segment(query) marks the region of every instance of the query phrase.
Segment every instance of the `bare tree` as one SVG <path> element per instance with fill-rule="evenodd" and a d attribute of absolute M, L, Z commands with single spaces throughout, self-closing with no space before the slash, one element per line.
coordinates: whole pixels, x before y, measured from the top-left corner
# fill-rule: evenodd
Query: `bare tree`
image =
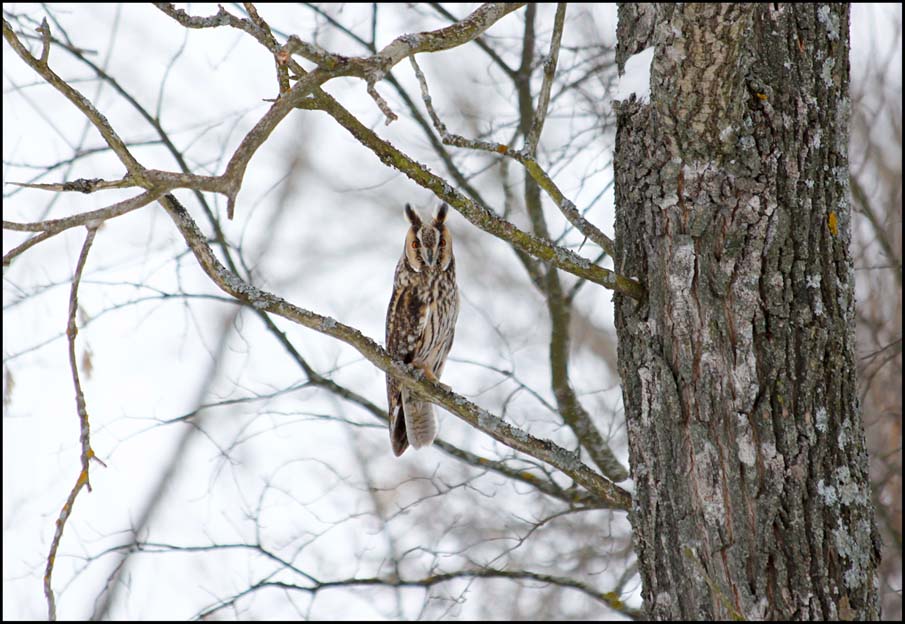
<path fill-rule="evenodd" d="M 32 499 L 5 504 L 5 527 L 32 551 L 26 566 L 41 571 L 47 614 L 86 617 L 464 617 L 509 618 L 877 616 L 877 594 L 859 582 L 875 576 L 872 512 L 854 379 L 847 186 L 836 176 L 819 177 L 835 221 L 814 207 L 812 237 L 798 238 L 780 217 L 787 198 L 757 176 L 743 167 L 762 165 L 744 138 L 768 142 L 797 93 L 832 82 L 847 89 L 847 11 L 836 7 L 623 10 L 620 57 L 656 44 L 652 104 L 623 104 L 617 156 L 618 239 L 610 235 L 615 119 L 609 97 L 617 74 L 614 41 L 601 36 L 604 9 L 577 5 L 485 4 L 470 12 L 441 5 L 306 5 L 288 8 L 244 3 L 206 14 L 165 4 L 86 15 L 112 27 L 85 29 L 83 19 L 42 6 L 4 9 L 4 60 L 16 58 L 6 86 L 15 111 L 35 110 L 28 141 L 5 146 L 4 325 L 18 328 L 4 348 L 4 427 L 32 405 L 42 420 L 65 384 L 76 389 L 76 430 L 60 437 L 55 482 Z M 389 357 L 378 342 L 404 227 L 404 202 L 450 204 L 464 306 L 443 387 Z M 691 67 L 662 65 L 680 43 L 670 32 L 700 33 L 712 21 L 728 61 L 745 65 L 725 86 L 732 98 L 707 100 L 705 119 L 737 119 L 730 134 L 649 135 L 651 116 L 684 114 L 693 96 L 675 85 L 700 85 Z M 393 459 L 386 430 L 382 373 L 387 371 L 449 412 L 433 449 Z M 723 265 L 784 242 L 815 252 L 794 272 L 777 259 L 791 286 L 751 320 L 757 277 L 742 270 L 722 279 Z M 803 42 L 835 62 L 785 91 L 772 81 L 778 60 L 767 32 L 751 38 L 741 26 L 795 30 L 802 20 L 813 27 Z M 788 154 L 800 143 L 847 171 L 844 109 L 782 142 Z M 766 366 L 758 354 L 789 351 L 764 333 L 807 309 L 818 334 L 798 343 L 804 358 Z M 708 294 L 691 304 L 686 256 L 695 240 L 726 249 L 691 281 Z M 811 506 L 836 496 L 817 528 L 776 507 L 793 489 Z M 728 162 L 737 143 L 749 151 L 730 181 L 716 167 L 674 166 L 677 145 L 705 161 Z M 41 312 L 61 288 L 67 289 L 65 320 L 51 330 Z M 704 404 L 711 424 L 686 436 L 672 426 Z M 620 360 L 601 296 L 617 295 Z M 795 529 L 787 543 L 769 536 L 770 553 L 757 550 L 776 522 Z M 41 358 L 63 342 L 66 380 Z M 40 499 L 46 521 L 29 535 L 16 515 L 32 517 Z M 806 101 L 815 113 L 844 105 L 819 93 Z M 824 370 L 806 353 L 837 346 Z M 660 413 L 657 443 L 638 428 Z M 816 174 L 807 156 L 795 178 L 803 185 Z M 39 466 L 41 458 L 15 454 L 16 470 Z M 820 556 L 799 558 L 816 534 Z M 881 316 L 875 336 L 895 336 Z M 624 382 L 626 419 L 621 414 L 619 375 Z M 14 583 L 33 589 L 34 571 Z M 782 412 L 805 433 L 778 423 Z M 657 394 L 679 385 L 672 402 Z M 761 134 L 743 125 L 753 115 Z M 655 328 L 646 317 L 673 320 Z M 711 478 L 723 461 L 725 480 Z"/>

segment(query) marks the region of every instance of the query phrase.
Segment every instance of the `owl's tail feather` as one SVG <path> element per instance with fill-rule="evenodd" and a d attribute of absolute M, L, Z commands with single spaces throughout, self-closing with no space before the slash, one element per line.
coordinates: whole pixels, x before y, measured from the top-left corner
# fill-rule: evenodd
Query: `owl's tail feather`
<path fill-rule="evenodd" d="M 405 419 L 399 412 L 403 407 L 401 401 L 401 396 L 397 396 L 394 411 L 395 412 L 390 419 L 390 431 L 391 445 L 395 456 L 399 457 L 407 449 L 409 445 L 406 432 Z"/>
<path fill-rule="evenodd" d="M 402 388 L 402 400 L 408 440 L 412 447 L 418 449 L 432 444 L 438 432 L 437 420 L 431 403 L 417 398 L 407 389 Z"/>

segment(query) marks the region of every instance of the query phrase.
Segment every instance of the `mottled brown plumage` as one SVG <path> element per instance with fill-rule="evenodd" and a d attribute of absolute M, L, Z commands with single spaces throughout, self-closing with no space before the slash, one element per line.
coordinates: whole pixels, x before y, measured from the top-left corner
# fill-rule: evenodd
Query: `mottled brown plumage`
<path fill-rule="evenodd" d="M 451 235 L 445 224 L 448 208 L 444 203 L 431 223 L 425 224 L 408 204 L 404 209 L 411 226 L 406 236 L 404 251 L 396 267 L 393 292 L 387 312 L 386 329 L 386 347 L 392 358 L 422 369 L 426 377 L 436 380 L 440 377 L 453 340 L 459 304 Z M 392 449 L 396 456 L 401 455 L 410 444 L 417 449 L 431 444 L 437 435 L 437 425 L 432 405 L 387 375 L 388 411 Z"/>

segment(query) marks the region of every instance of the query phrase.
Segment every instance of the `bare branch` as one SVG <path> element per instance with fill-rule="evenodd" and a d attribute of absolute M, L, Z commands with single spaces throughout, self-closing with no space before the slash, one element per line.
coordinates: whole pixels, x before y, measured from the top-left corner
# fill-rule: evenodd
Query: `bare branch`
<path fill-rule="evenodd" d="M 383 73 L 406 57 L 423 52 L 434 52 L 450 49 L 474 40 L 497 21 L 509 13 L 521 7 L 526 3 L 487 3 L 480 7 L 467 17 L 452 25 L 433 31 L 414 34 L 402 35 L 381 50 L 376 56 L 383 60 Z"/>
<path fill-rule="evenodd" d="M 449 49 L 471 41 L 504 16 L 523 5 L 517 4 L 484 4 L 469 16 L 456 24 L 434 31 L 400 36 L 378 53 L 366 59 L 344 57 L 333 54 L 293 36 L 281 50 L 276 51 L 278 60 L 287 62 L 290 54 L 299 53 L 318 63 L 318 68 L 302 77 L 288 92 L 279 98 L 243 140 L 231 159 L 223 176 L 224 190 L 228 198 L 227 211 L 228 219 L 233 217 L 236 198 L 249 160 L 283 118 L 309 94 L 328 80 L 341 76 L 355 76 L 365 79 L 370 86 L 369 92 L 390 122 L 395 116 L 373 87 L 397 63 L 408 56 L 420 52 L 431 52 Z M 221 7 L 217 15 L 206 18 L 194 18 L 168 4 L 156 4 L 160 10 L 187 27 L 200 28 L 228 25 L 245 30 L 267 45 L 266 37 L 250 22 L 231 15 Z"/>
<path fill-rule="evenodd" d="M 554 26 L 549 53 L 544 64 L 544 74 L 542 86 L 532 125 L 526 138 L 525 153 L 536 156 L 537 146 L 547 113 L 551 89 L 558 60 L 559 52 L 563 30 L 567 3 L 558 3 L 554 22 Z"/>
<path fill-rule="evenodd" d="M 376 89 L 374 82 L 369 82 L 367 86 L 367 92 L 375 102 L 386 117 L 385 125 L 389 125 L 393 121 L 397 120 L 398 116 L 393 112 L 385 100 Z"/>
<path fill-rule="evenodd" d="M 63 192 L 74 191 L 89 194 L 99 190 L 105 190 L 121 188 L 127 188 L 135 186 L 134 182 L 128 178 L 117 180 L 105 180 L 97 178 L 89 179 L 80 178 L 82 179 L 59 183 L 26 183 L 8 182 L 16 186 L 58 192 Z"/>
<path fill-rule="evenodd" d="M 499 55 L 485 42 L 483 37 L 478 37 L 474 41 L 510 78 L 514 78 L 516 73 L 509 65 L 505 63 Z M 454 22 L 458 20 L 439 3 L 430 3 L 431 7 L 450 21 Z"/>
<path fill-rule="evenodd" d="M 383 578 L 379 577 L 357 578 L 350 578 L 333 581 L 318 581 L 310 585 L 299 585 L 277 581 L 262 580 L 228 599 L 222 601 L 198 614 L 199 619 L 206 618 L 219 611 L 234 604 L 240 599 L 262 589 L 271 588 L 304 592 L 313 594 L 326 589 L 355 586 L 427 587 L 463 578 L 504 578 L 514 580 L 528 580 L 575 589 L 604 604 L 616 611 L 634 619 L 641 618 L 641 612 L 626 606 L 615 592 L 601 592 L 582 582 L 572 578 L 543 574 L 522 570 L 501 570 L 490 568 L 477 569 L 435 574 L 419 579 Z"/>
<path fill-rule="evenodd" d="M 40 59 L 40 63 L 46 66 L 48 62 L 51 42 L 51 32 L 46 17 L 43 18 L 41 26 L 36 29 L 42 36 L 42 50 Z"/>
<path fill-rule="evenodd" d="M 268 46 L 271 50 L 275 50 L 278 46 L 270 28 L 266 21 L 262 19 L 253 3 L 246 1 L 243 5 L 253 23 L 258 27 L 265 37 Z M 279 92 L 280 94 L 287 93 L 290 87 L 288 71 L 284 62 L 275 54 L 274 60 L 276 69 Z"/>
<path fill-rule="evenodd" d="M 81 469 L 76 481 L 59 514 L 47 561 L 44 577 L 44 591 L 48 606 L 48 618 L 52 621 L 56 621 L 56 605 L 51 581 L 56 555 L 67 520 L 71 514 L 76 497 L 84 485 L 91 491 L 89 476 L 89 463 L 92 458 L 103 464 L 95 455 L 90 443 L 90 426 L 87 408 L 79 377 L 76 358 L 75 339 L 77 334 L 76 317 L 78 288 L 87 257 L 97 231 L 97 226 L 88 226 L 86 237 L 78 261 L 70 293 L 68 326 L 66 332 L 69 344 L 69 360 L 76 394 L 77 410 L 80 423 Z"/>

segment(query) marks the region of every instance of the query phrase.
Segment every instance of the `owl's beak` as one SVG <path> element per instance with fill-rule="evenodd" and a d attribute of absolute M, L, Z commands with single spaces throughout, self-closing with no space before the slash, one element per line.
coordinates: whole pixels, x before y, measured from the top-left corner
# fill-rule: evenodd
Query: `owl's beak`
<path fill-rule="evenodd" d="M 434 267 L 436 260 L 436 256 L 433 250 L 428 249 L 424 249 L 423 258 L 425 262 L 429 267 Z"/>

